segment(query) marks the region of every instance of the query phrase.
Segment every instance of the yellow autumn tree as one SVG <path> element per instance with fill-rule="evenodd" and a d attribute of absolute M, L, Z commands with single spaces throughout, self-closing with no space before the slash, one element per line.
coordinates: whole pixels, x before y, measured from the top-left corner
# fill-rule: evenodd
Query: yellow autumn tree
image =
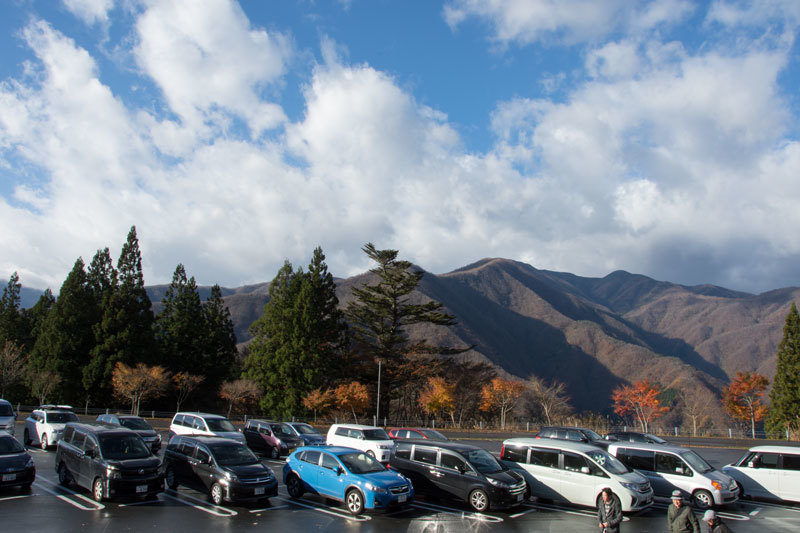
<path fill-rule="evenodd" d="M 455 426 L 455 384 L 448 383 L 444 378 L 436 376 L 428 378 L 426 386 L 420 394 L 418 402 L 423 411 L 431 415 L 437 416 L 443 412 L 448 413 L 454 426 Z"/>
<path fill-rule="evenodd" d="M 170 373 L 162 366 L 150 366 L 140 363 L 132 367 L 118 361 L 112 373 L 112 383 L 115 395 L 131 401 L 131 410 L 132 414 L 138 415 L 141 402 L 151 398 L 155 398 L 164 394 L 170 382 Z"/>
<path fill-rule="evenodd" d="M 505 429 L 506 416 L 513 410 L 522 396 L 526 386 L 522 382 L 514 380 L 507 380 L 497 377 L 483 387 L 481 391 L 481 403 L 479 409 L 485 412 L 497 412 L 500 417 L 501 429 Z"/>
<path fill-rule="evenodd" d="M 354 417 L 355 423 L 358 423 L 356 411 L 363 411 L 369 405 L 369 395 L 366 386 L 355 381 L 350 383 L 340 385 L 334 391 L 334 397 L 338 406 L 343 409 L 350 410 Z"/>
<path fill-rule="evenodd" d="M 317 418 L 317 413 L 323 414 L 329 410 L 336 402 L 334 391 L 327 389 L 323 391 L 321 388 L 317 388 L 306 395 L 302 400 L 303 406 L 314 413 L 314 421 L 316 424 Z"/>

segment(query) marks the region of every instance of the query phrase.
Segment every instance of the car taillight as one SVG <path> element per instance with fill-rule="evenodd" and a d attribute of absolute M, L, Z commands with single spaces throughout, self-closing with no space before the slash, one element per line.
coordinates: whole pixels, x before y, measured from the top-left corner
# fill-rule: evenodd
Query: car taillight
<path fill-rule="evenodd" d="M 505 455 L 505 445 L 503 444 L 501 448 L 501 451 L 500 458 L 503 459 Z"/>

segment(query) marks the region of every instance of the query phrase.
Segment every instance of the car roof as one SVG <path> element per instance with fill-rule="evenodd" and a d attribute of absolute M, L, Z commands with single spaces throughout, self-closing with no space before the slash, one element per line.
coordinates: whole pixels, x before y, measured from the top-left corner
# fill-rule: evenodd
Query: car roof
<path fill-rule="evenodd" d="M 529 446 L 552 449 L 559 449 L 582 452 L 595 451 L 601 449 L 594 445 L 586 443 L 559 439 L 541 438 L 518 437 L 505 440 L 502 445 L 518 445 Z"/>
<path fill-rule="evenodd" d="M 396 427 L 398 428 L 393 428 L 392 431 L 404 430 L 421 431 L 439 431 L 434 428 L 416 427 Z"/>
<path fill-rule="evenodd" d="M 226 418 L 225 416 L 217 414 L 198 412 L 177 412 L 174 417 L 180 415 L 190 415 L 199 417 L 204 418 Z"/>
<path fill-rule="evenodd" d="M 232 443 L 238 445 L 244 445 L 239 441 L 232 439 L 218 436 L 208 435 L 176 435 L 172 438 L 190 441 L 195 441 L 207 444 L 223 444 Z"/>
<path fill-rule="evenodd" d="M 592 429 L 583 427 L 571 426 L 542 426 L 540 431 L 548 429 L 565 430 L 591 431 L 594 432 Z"/>
<path fill-rule="evenodd" d="M 758 446 L 750 448 L 749 452 L 776 453 L 783 453 L 800 454 L 800 446 L 792 446 L 770 445 L 766 445 L 762 446 Z"/>
<path fill-rule="evenodd" d="M 97 424 L 92 423 L 68 422 L 66 426 L 81 430 L 85 432 L 105 435 L 110 434 L 136 434 L 135 432 L 127 428 L 120 426 L 99 423 Z"/>
<path fill-rule="evenodd" d="M 54 411 L 67 412 L 73 412 L 73 407 L 68 405 L 55 405 L 48 404 L 40 406 L 35 410 L 41 411 L 45 411 L 50 412 Z"/>
<path fill-rule="evenodd" d="M 423 446 L 434 447 L 460 452 L 467 452 L 482 448 L 476 446 L 458 442 L 450 441 L 439 441 L 427 439 L 403 439 L 396 441 L 398 444 L 402 443 L 403 445 L 412 444 Z"/>
<path fill-rule="evenodd" d="M 311 451 L 322 451 L 330 453 L 336 455 L 341 455 L 347 453 L 365 453 L 364 451 L 355 448 L 343 446 L 323 445 L 319 446 L 305 446 L 299 447 L 295 450 L 298 452 L 306 450 Z"/>
<path fill-rule="evenodd" d="M 260 419 L 248 419 L 248 421 L 246 422 L 253 423 L 257 423 L 276 424 L 284 424 L 284 422 L 270 420 Z"/>
<path fill-rule="evenodd" d="M 652 451 L 681 453 L 687 451 L 691 451 L 687 448 L 674 445 L 666 445 L 647 443 L 630 442 L 627 441 L 623 442 L 609 442 L 609 449 L 614 448 L 628 448 Z"/>
<path fill-rule="evenodd" d="M 343 423 L 339 424 L 334 424 L 330 427 L 333 428 L 345 427 L 351 429 L 358 429 L 362 430 L 375 429 L 384 429 L 379 427 L 375 426 L 356 424 L 352 424 Z"/>

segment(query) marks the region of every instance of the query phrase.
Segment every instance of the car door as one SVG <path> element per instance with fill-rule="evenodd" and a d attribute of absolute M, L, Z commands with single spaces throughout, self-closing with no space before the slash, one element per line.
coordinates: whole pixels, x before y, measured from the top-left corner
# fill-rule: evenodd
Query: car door
<path fill-rule="evenodd" d="M 83 446 L 83 454 L 79 456 L 80 468 L 80 478 L 79 485 L 87 488 L 91 488 L 94 480 L 95 474 L 98 470 L 96 466 L 101 460 L 99 444 L 94 435 L 87 434 Z"/>
<path fill-rule="evenodd" d="M 75 430 L 68 444 L 64 446 L 64 452 L 62 456 L 65 463 L 75 482 L 81 486 L 86 486 L 81 478 L 81 457 L 84 452 L 84 445 L 86 437 L 85 433 L 81 431 Z"/>
<path fill-rule="evenodd" d="M 442 475 L 439 478 L 439 484 L 444 490 L 460 499 L 466 500 L 467 498 L 470 486 L 476 475 L 474 469 L 459 455 L 453 452 L 442 449 L 440 453 L 438 472 Z"/>
<path fill-rule="evenodd" d="M 595 478 L 592 474 L 591 467 L 583 456 L 571 452 L 563 451 L 561 492 L 567 501 L 581 505 L 594 505 L 595 501 Z"/>
<path fill-rule="evenodd" d="M 242 431 L 246 441 L 247 446 L 252 450 L 257 451 L 263 448 L 260 441 L 262 440 L 259 434 L 259 424 L 251 421 L 248 421 L 245 425 Z"/>
<path fill-rule="evenodd" d="M 560 455 L 559 450 L 532 447 L 529 453 L 528 462 L 525 466 L 525 470 L 530 473 L 532 477 L 531 490 L 533 495 L 543 498 L 552 499 L 564 499 L 561 495 L 561 482 Z"/>
<path fill-rule="evenodd" d="M 656 476 L 663 495 L 668 495 L 675 490 L 681 490 L 688 495 L 693 492 L 689 478 L 693 477 L 693 471 L 683 460 L 674 454 L 657 452 L 656 455 Z"/>
<path fill-rule="evenodd" d="M 779 471 L 780 479 L 780 498 L 795 502 L 800 502 L 800 454 L 782 454 L 782 463 Z"/>
<path fill-rule="evenodd" d="M 314 450 L 305 450 L 299 457 L 300 461 L 297 462 L 294 469 L 302 481 L 314 491 L 318 491 L 317 483 L 318 477 L 318 468 L 321 452 Z"/>
<path fill-rule="evenodd" d="M 759 453 L 757 457 L 751 462 L 753 463 L 752 476 L 761 487 L 764 493 L 763 496 L 770 498 L 781 498 L 781 474 L 778 469 L 779 465 L 780 455 L 776 453 Z"/>
<path fill-rule="evenodd" d="M 199 491 L 208 491 L 216 480 L 216 466 L 209 450 L 204 444 L 197 444 L 194 457 L 190 464 L 194 473 L 193 479 Z"/>
<path fill-rule="evenodd" d="M 321 455 L 321 461 L 317 470 L 317 481 L 316 483 L 319 493 L 339 500 L 344 500 L 344 484 L 341 475 L 337 473 L 341 465 L 333 455 L 323 452 Z"/>
<path fill-rule="evenodd" d="M 444 475 L 438 466 L 438 449 L 434 447 L 419 445 L 415 445 L 413 453 L 413 462 L 420 475 L 428 481 L 428 485 L 435 491 L 442 491 L 451 493 L 443 479 Z"/>
<path fill-rule="evenodd" d="M 195 451 L 195 444 L 182 438 L 178 444 L 174 454 L 171 455 L 170 465 L 174 470 L 176 478 L 182 484 L 189 486 L 196 486 L 197 480 L 194 479 L 195 474 L 190 463 L 193 459 Z"/>

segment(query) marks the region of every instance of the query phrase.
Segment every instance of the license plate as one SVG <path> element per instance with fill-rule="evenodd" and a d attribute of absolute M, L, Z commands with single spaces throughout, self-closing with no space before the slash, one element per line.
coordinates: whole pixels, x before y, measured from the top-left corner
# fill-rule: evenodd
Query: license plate
<path fill-rule="evenodd" d="M 16 478 L 16 474 L 12 473 L 13 474 L 3 474 L 2 477 L 2 481 L 14 481 Z"/>
<path fill-rule="evenodd" d="M 517 500 L 518 502 L 523 500 L 523 494 L 518 494 L 517 496 Z"/>
<path fill-rule="evenodd" d="M 257 495 L 263 495 L 265 492 L 265 488 L 263 487 L 259 487 L 254 489 L 254 494 Z"/>
<path fill-rule="evenodd" d="M 148 489 L 148 486 L 146 485 L 139 485 L 137 486 L 136 487 L 136 493 L 146 493 Z"/>
<path fill-rule="evenodd" d="M 401 495 L 399 496 L 398 497 L 398 503 L 402 503 L 406 502 L 407 498 L 407 495 Z"/>

